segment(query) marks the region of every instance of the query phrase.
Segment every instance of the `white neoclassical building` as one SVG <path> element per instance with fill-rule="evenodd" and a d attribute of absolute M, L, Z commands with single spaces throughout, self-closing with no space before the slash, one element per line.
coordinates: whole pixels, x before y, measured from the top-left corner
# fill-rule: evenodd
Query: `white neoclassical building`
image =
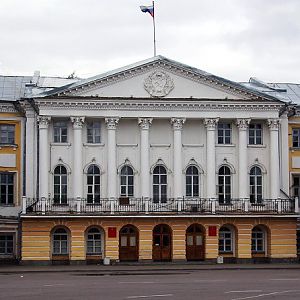
<path fill-rule="evenodd" d="M 116 260 L 129 260 L 214 259 L 219 255 L 236 259 L 267 258 L 278 259 L 295 257 L 294 229 L 296 222 L 295 205 L 287 196 L 289 190 L 288 173 L 288 122 L 285 103 L 273 97 L 251 89 L 239 84 L 160 56 L 156 57 L 91 78 L 39 94 L 37 89 L 32 89 L 32 97 L 24 100 L 26 116 L 26 195 L 23 200 L 23 234 L 26 238 L 22 257 L 24 261 L 66 259 L 73 261 L 109 257 Z M 41 251 L 35 251 L 29 237 L 37 224 L 44 247 Z M 290 237 L 284 252 L 280 247 L 282 241 L 272 240 L 273 228 L 280 235 L 288 228 Z"/>

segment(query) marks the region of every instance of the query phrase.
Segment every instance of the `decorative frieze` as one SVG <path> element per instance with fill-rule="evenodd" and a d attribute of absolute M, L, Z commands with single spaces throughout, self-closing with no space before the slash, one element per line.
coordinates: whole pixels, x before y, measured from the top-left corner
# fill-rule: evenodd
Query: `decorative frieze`
<path fill-rule="evenodd" d="M 249 126 L 251 120 L 250 118 L 248 119 L 238 119 L 236 120 L 236 124 L 240 131 L 241 130 L 247 130 Z"/>
<path fill-rule="evenodd" d="M 107 129 L 115 130 L 117 127 L 119 121 L 119 117 L 111 117 L 109 118 L 105 118 L 105 122 L 107 127 Z"/>
<path fill-rule="evenodd" d="M 73 124 L 73 128 L 76 129 L 82 129 L 85 119 L 85 117 L 81 117 L 75 116 L 77 117 L 70 117 L 71 121 Z"/>
<path fill-rule="evenodd" d="M 171 123 L 174 131 L 175 130 L 182 130 L 183 126 L 184 122 L 185 124 L 186 119 L 184 118 L 171 118 Z"/>
<path fill-rule="evenodd" d="M 149 129 L 152 124 L 153 118 L 138 118 L 138 123 L 141 129 L 145 130 L 149 130 Z"/>

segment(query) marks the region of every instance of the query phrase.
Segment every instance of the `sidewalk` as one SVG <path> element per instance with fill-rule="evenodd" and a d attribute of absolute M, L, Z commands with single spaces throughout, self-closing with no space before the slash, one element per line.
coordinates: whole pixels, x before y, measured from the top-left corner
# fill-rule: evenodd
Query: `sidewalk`
<path fill-rule="evenodd" d="M 255 270 L 259 269 L 264 270 L 274 270 L 295 269 L 300 270 L 300 264 L 295 263 L 293 264 L 221 264 L 185 263 L 179 264 L 165 263 L 143 264 L 138 263 L 136 264 L 131 264 L 101 265 L 77 265 L 55 266 L 30 266 L 8 265 L 0 265 L 0 275 L 3 274 L 37 273 L 58 272 L 74 272 L 93 273 L 114 274 L 118 273 L 125 274 L 137 274 L 145 272 L 153 273 L 154 272 L 190 271 L 194 272 L 200 270 Z"/>

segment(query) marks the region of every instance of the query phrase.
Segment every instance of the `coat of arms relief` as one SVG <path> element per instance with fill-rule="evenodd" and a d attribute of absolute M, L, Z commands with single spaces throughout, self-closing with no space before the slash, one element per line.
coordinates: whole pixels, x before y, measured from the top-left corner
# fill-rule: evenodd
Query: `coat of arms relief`
<path fill-rule="evenodd" d="M 164 72 L 162 71 L 156 71 L 152 73 L 145 79 L 144 83 L 144 87 L 145 89 L 151 96 L 156 97 L 163 97 L 169 94 L 174 87 L 174 83 L 170 76 Z"/>

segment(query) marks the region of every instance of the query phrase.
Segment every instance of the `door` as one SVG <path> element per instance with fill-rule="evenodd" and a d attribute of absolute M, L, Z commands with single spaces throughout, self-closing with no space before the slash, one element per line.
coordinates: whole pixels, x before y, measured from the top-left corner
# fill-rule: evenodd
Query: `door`
<path fill-rule="evenodd" d="M 156 261 L 171 261 L 172 255 L 172 249 L 171 244 L 172 246 L 172 241 L 171 230 L 169 226 L 165 225 L 157 225 L 153 230 L 153 260 Z"/>
<path fill-rule="evenodd" d="M 119 257 L 120 261 L 138 261 L 138 231 L 135 227 L 131 225 L 128 225 L 123 227 L 120 231 L 119 250 Z"/>
<path fill-rule="evenodd" d="M 196 224 L 194 224 L 189 227 L 188 228 L 186 232 L 186 259 L 189 260 L 204 260 L 205 258 L 204 243 L 204 233 L 200 225 Z"/>

